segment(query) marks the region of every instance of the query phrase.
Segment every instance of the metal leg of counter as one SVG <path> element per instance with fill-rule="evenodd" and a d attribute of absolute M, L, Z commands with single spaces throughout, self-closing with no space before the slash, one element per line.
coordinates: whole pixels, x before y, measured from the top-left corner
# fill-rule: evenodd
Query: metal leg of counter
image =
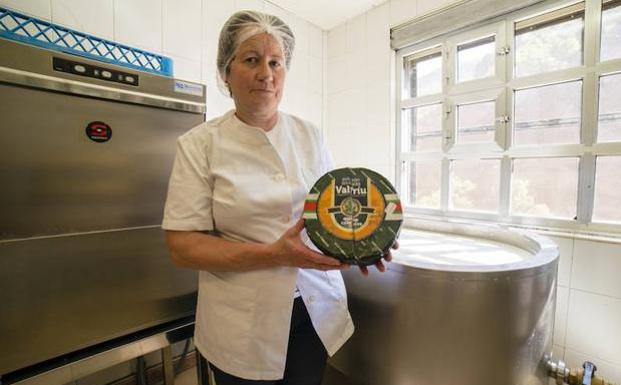
<path fill-rule="evenodd" d="M 174 370 L 172 353 L 172 349 L 170 345 L 169 345 L 161 349 L 164 383 L 164 385 L 174 385 L 174 379 L 175 375 Z"/>

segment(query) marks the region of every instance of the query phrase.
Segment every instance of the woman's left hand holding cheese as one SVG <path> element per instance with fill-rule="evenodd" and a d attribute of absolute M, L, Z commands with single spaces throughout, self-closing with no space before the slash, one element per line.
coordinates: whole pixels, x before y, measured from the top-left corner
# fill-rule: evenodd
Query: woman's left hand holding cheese
<path fill-rule="evenodd" d="M 390 262 L 392 259 L 392 255 L 390 251 L 389 252 L 374 264 L 378 271 L 383 272 L 385 272 L 386 269 L 382 260 L 383 258 L 386 262 Z M 361 272 L 364 276 L 368 276 L 369 275 L 369 271 L 367 266 L 359 266 Z M 396 250 L 399 248 L 399 244 L 396 240 L 395 242 L 391 247 L 391 249 Z"/>

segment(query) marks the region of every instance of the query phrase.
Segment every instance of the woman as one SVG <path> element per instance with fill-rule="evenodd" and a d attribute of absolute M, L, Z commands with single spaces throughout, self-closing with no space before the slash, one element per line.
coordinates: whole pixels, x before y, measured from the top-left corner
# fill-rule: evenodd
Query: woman
<path fill-rule="evenodd" d="M 163 223 L 173 260 L 177 265 L 199 270 L 199 294 L 196 318 L 195 346 L 209 362 L 218 385 L 233 384 L 320 384 L 328 355 L 334 354 L 351 335 L 354 329 L 348 310 L 344 284 L 339 270 L 348 266 L 311 248 L 300 218 L 305 196 L 316 180 L 333 166 L 328 152 L 314 127 L 298 118 L 277 112 L 294 45 L 294 37 L 289 27 L 277 17 L 251 11 L 235 13 L 225 24 L 220 35 L 217 63 L 219 74 L 235 104 L 235 110 L 196 127 L 179 138 L 176 158 L 170 181 Z M 385 268 L 380 261 L 377 266 L 382 272 Z"/>

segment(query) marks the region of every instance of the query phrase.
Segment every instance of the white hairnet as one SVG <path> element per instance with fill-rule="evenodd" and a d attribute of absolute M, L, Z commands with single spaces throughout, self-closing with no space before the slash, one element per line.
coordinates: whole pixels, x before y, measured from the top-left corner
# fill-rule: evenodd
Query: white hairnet
<path fill-rule="evenodd" d="M 286 68 L 289 69 L 292 55 L 295 44 L 295 38 L 291 29 L 284 21 L 275 16 L 251 10 L 245 10 L 234 13 L 227 21 L 224 25 L 220 33 L 217 58 L 217 63 L 218 77 L 221 84 L 228 92 L 228 87 L 225 86 L 225 79 L 231 63 L 239 46 L 247 39 L 258 34 L 267 33 L 273 36 L 281 47 L 284 56 Z"/>

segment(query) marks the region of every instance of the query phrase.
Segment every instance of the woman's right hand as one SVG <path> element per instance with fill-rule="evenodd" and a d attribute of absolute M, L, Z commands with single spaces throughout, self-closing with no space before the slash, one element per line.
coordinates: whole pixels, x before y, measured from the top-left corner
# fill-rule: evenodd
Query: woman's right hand
<path fill-rule="evenodd" d="M 350 265 L 342 263 L 336 259 L 317 252 L 311 249 L 302 241 L 300 233 L 304 228 L 304 221 L 301 217 L 296 224 L 290 228 L 274 243 L 270 245 L 273 255 L 281 265 L 322 270 L 346 269 Z"/>

